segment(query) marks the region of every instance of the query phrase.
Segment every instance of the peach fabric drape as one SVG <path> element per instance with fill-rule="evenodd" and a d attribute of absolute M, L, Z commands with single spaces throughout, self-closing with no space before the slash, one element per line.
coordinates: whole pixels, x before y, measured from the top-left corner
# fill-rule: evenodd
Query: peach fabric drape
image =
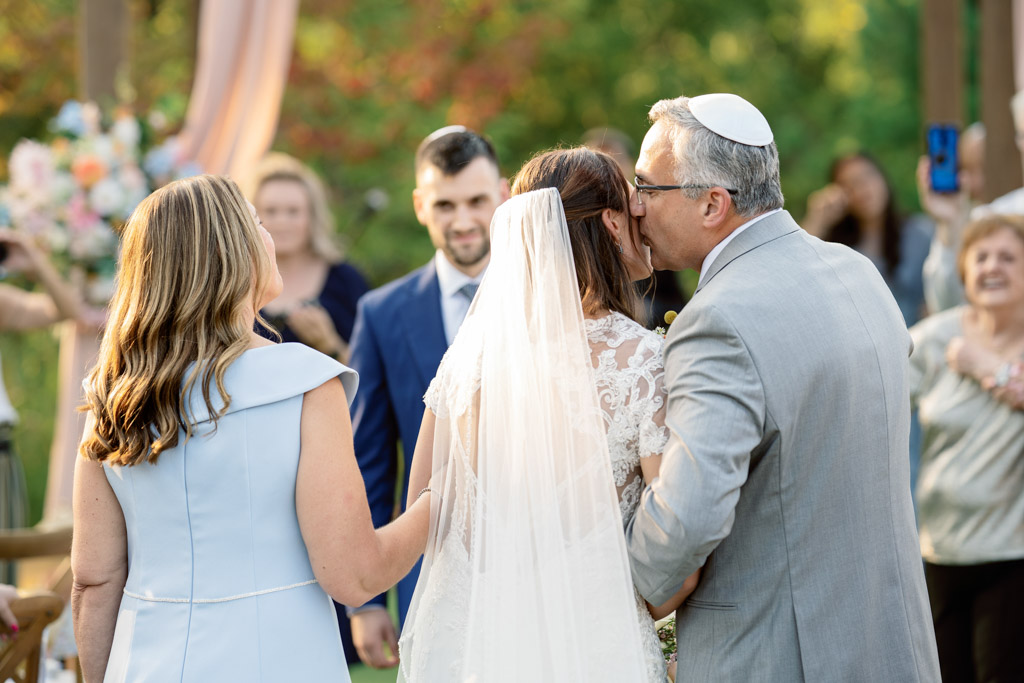
<path fill-rule="evenodd" d="M 288 73 L 298 10 L 298 0 L 204 0 L 200 12 L 197 67 L 184 128 L 180 136 L 185 157 L 195 159 L 205 172 L 239 177 L 265 154 L 273 141 L 278 121 L 281 101 Z"/>

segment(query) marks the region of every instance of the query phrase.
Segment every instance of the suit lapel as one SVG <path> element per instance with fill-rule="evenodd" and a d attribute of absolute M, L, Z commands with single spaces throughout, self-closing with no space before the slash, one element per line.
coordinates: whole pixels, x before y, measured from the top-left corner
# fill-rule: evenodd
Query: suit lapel
<path fill-rule="evenodd" d="M 776 214 L 767 217 L 759 221 L 745 230 L 728 244 L 712 263 L 697 289 L 695 294 L 703 288 L 720 272 L 735 259 L 752 250 L 778 238 L 801 229 L 788 212 L 784 210 Z"/>
<path fill-rule="evenodd" d="M 423 387 L 427 386 L 436 373 L 447 346 L 440 303 L 440 290 L 433 259 L 423 268 L 414 282 L 412 290 L 405 304 L 407 308 L 398 318 L 403 326 L 403 332 L 423 378 Z"/>

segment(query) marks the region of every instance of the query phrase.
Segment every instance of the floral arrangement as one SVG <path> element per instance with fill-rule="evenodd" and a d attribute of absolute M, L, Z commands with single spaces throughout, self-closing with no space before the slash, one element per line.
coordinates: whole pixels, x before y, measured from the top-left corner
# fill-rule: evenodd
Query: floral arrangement
<path fill-rule="evenodd" d="M 0 223 L 30 234 L 65 265 L 79 267 L 88 274 L 112 278 L 118 242 L 117 232 L 137 205 L 156 187 L 173 179 L 199 173 L 198 166 L 181 158 L 175 137 L 170 138 L 143 154 L 143 143 L 166 120 L 157 114 L 151 114 L 148 121 L 142 121 L 125 108 L 115 110 L 108 126 L 104 127 L 100 110 L 95 103 L 66 102 L 49 126 L 53 137 L 48 143 L 24 139 L 13 148 L 9 161 L 9 185 L 0 187 Z"/>
<path fill-rule="evenodd" d="M 656 621 L 655 625 L 662 650 L 664 656 L 666 661 L 670 660 L 671 656 L 677 652 L 675 621 L 674 614 Z"/>

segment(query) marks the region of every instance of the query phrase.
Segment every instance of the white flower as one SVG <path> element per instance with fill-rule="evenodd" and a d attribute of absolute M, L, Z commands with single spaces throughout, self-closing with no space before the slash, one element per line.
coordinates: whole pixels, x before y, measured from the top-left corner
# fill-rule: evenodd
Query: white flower
<path fill-rule="evenodd" d="M 58 171 L 54 176 L 50 191 L 50 197 L 54 204 L 60 205 L 67 202 L 77 188 L 77 184 L 71 174 L 63 171 Z"/>
<path fill-rule="evenodd" d="M 134 193 L 140 191 L 146 192 L 147 188 L 145 175 L 137 165 L 133 164 L 127 164 L 120 169 L 118 177 L 123 188 L 129 193 Z"/>
<path fill-rule="evenodd" d="M 94 155 L 104 161 L 108 168 L 114 164 L 117 160 L 115 144 L 111 137 L 102 133 L 89 139 L 89 145 Z"/>
<path fill-rule="evenodd" d="M 116 237 L 108 224 L 102 221 L 98 221 L 86 229 L 71 234 L 68 250 L 72 258 L 78 261 L 90 261 L 110 255 L 113 251 L 116 244 Z"/>
<path fill-rule="evenodd" d="M 122 116 L 111 127 L 110 134 L 115 140 L 127 148 L 132 149 L 138 146 L 141 138 L 141 130 L 137 120 L 131 116 Z"/>
<path fill-rule="evenodd" d="M 89 206 L 97 213 L 102 216 L 109 216 L 122 209 L 125 199 L 125 192 L 117 181 L 108 177 L 96 183 L 89 191 Z"/>
<path fill-rule="evenodd" d="M 21 140 L 12 151 L 9 162 L 10 183 L 13 190 L 34 193 L 41 192 L 45 193 L 52 182 L 55 171 L 53 157 L 49 147 L 31 140 Z"/>
<path fill-rule="evenodd" d="M 161 110 L 152 110 L 149 114 L 147 118 L 149 125 L 156 131 L 163 131 L 168 125 L 168 118 Z"/>
<path fill-rule="evenodd" d="M 95 102 L 87 102 L 83 104 L 81 114 L 84 130 L 84 134 L 89 135 L 97 134 L 100 130 L 101 111 Z"/>

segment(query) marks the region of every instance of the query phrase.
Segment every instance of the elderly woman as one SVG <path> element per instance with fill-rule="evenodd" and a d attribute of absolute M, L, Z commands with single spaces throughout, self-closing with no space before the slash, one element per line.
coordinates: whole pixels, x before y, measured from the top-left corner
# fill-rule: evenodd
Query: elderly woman
<path fill-rule="evenodd" d="M 912 399 L 918 407 L 925 438 L 917 487 L 921 545 L 944 681 L 1017 680 L 1024 667 L 1024 652 L 1018 640 L 1024 631 L 1024 417 L 1020 378 L 1024 344 L 1024 217 L 994 216 L 971 223 L 965 232 L 958 259 L 968 304 L 930 317 L 911 329 L 915 345 L 910 365 Z"/>

